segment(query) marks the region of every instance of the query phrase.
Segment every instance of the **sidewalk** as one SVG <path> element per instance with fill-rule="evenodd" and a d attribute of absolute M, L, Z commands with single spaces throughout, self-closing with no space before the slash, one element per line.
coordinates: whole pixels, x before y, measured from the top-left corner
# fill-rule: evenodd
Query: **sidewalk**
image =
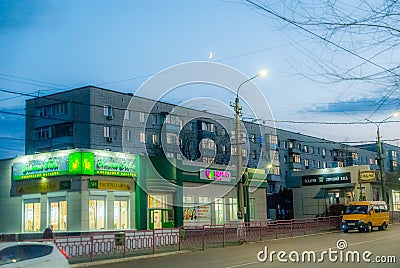
<path fill-rule="evenodd" d="M 75 264 L 71 264 L 71 267 L 75 268 L 80 267 L 90 267 L 100 265 L 112 264 L 113 263 L 128 262 L 134 260 L 150 258 L 172 255 L 182 254 L 190 252 L 189 250 L 183 250 L 179 251 L 175 251 L 160 253 L 144 255 L 139 256 L 129 257 L 114 259 L 110 259 L 98 261 L 88 262 Z"/>

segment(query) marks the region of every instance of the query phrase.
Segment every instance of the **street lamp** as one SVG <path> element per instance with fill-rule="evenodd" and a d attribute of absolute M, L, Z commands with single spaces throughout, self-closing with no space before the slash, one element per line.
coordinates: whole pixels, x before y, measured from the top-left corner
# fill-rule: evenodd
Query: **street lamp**
<path fill-rule="evenodd" d="M 380 134 L 380 125 L 393 117 L 395 117 L 399 115 L 399 113 L 395 112 L 390 116 L 379 122 L 375 122 L 368 120 L 370 119 L 364 119 L 367 121 L 376 125 L 377 127 L 377 137 L 378 157 L 378 163 L 380 172 L 381 186 L 381 200 L 386 201 L 386 192 L 385 185 L 386 181 L 383 163 L 384 158 L 383 156 L 383 152 Z"/>
<path fill-rule="evenodd" d="M 238 88 L 235 101 L 235 108 L 234 106 L 236 117 L 235 116 L 236 132 L 236 164 L 238 194 L 238 209 L 239 207 L 238 215 L 238 219 L 243 220 L 248 218 L 245 211 L 244 200 L 244 182 L 242 178 L 243 173 L 242 168 L 241 136 L 240 133 L 240 117 L 242 109 L 239 104 L 239 91 L 242 86 L 246 83 L 260 76 L 265 76 L 267 71 L 262 71 L 257 74 L 241 83 Z M 246 214 L 246 218 L 244 217 Z"/>

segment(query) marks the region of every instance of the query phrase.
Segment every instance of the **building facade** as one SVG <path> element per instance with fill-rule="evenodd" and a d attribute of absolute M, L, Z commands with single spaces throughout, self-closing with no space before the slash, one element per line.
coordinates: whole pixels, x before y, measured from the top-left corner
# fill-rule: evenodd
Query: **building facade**
<path fill-rule="evenodd" d="M 241 140 L 236 141 L 234 118 L 196 110 L 92 86 L 88 86 L 28 100 L 26 104 L 26 156 L 1 161 L 1 174 L 5 174 L 0 199 L 14 209 L 1 208 L 1 216 L 9 219 L 0 230 L 6 232 L 36 232 L 50 223 L 60 227 L 59 231 L 82 231 L 156 228 L 205 224 L 220 224 L 237 221 L 238 202 L 236 165 L 236 157 L 242 157 L 243 167 L 247 170 L 248 180 L 245 185 L 246 212 L 251 220 L 264 220 L 268 218 L 276 218 L 284 204 L 277 202 L 266 203 L 268 194 L 273 199 L 285 189 L 293 189 L 293 199 L 282 202 L 290 202 L 295 217 L 319 214 L 320 210 L 303 213 L 297 213 L 305 203 L 297 199 L 304 189 L 313 189 L 307 196 L 322 189 L 330 189 L 324 197 L 315 200 L 321 208 L 330 204 L 332 195 L 342 203 L 346 203 L 350 191 L 352 198 L 362 197 L 356 187 L 356 171 L 352 171 L 347 185 L 325 186 L 321 184 L 301 185 L 303 176 L 315 176 L 321 173 L 331 174 L 336 169 L 363 167 L 362 170 L 377 170 L 377 154 L 372 145 L 363 147 L 351 146 L 251 122 L 242 122 Z M 78 173 L 69 173 L 74 153 L 83 161 L 83 155 L 92 155 L 94 174 Z M 63 172 L 54 174 L 41 172 L 34 168 L 23 168 L 25 162 L 33 161 L 28 166 L 46 166 L 42 159 L 53 154 L 50 159 L 57 159 L 64 164 Z M 388 171 L 396 172 L 400 148 L 394 146 L 385 148 Z M 400 209 L 400 192 L 395 180 L 390 189 L 390 201 L 394 209 Z M 134 162 L 135 170 L 128 173 L 112 173 L 127 161 Z M 376 199 L 381 198 L 375 194 L 377 186 L 371 183 L 366 197 Z M 235 152 L 237 142 L 242 143 L 242 152 Z M 27 221 L 36 218 L 34 225 Z"/>

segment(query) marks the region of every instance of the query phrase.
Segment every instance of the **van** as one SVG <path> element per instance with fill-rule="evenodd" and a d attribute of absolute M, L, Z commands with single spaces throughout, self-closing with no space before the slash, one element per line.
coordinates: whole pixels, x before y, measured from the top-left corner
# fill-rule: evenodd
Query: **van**
<path fill-rule="evenodd" d="M 380 230 L 385 230 L 390 222 L 388 209 L 387 204 L 383 201 L 361 201 L 357 202 L 351 202 L 342 213 L 342 223 L 341 227 L 344 233 L 346 233 L 350 230 L 357 229 L 361 232 L 371 232 L 375 226 Z"/>

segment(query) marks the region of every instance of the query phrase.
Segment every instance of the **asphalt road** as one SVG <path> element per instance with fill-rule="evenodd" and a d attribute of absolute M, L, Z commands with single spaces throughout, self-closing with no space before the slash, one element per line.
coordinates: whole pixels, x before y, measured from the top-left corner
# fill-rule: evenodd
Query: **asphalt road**
<path fill-rule="evenodd" d="M 162 256 L 151 256 L 139 259 L 135 258 L 113 263 L 91 264 L 86 267 L 110 267 L 114 268 L 133 267 L 176 268 L 180 267 L 191 268 L 215 268 L 260 267 L 344 267 L 361 267 L 365 268 L 372 267 L 400 267 L 400 224 L 390 225 L 387 231 L 375 231 L 368 233 L 350 232 L 346 234 L 339 232 L 321 234 L 268 241 L 264 241 L 236 246 L 221 248 L 209 248 L 204 251 L 184 252 L 177 254 Z M 381 263 L 385 261 L 391 263 Z"/>

